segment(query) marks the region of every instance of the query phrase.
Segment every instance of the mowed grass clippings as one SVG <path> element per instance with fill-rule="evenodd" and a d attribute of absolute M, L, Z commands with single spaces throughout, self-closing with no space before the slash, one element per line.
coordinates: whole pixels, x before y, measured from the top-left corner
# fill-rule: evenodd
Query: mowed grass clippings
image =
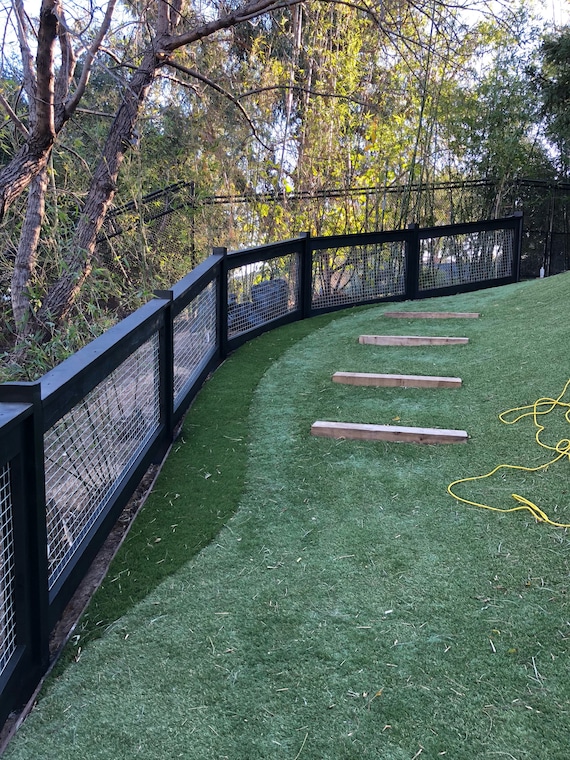
<path fill-rule="evenodd" d="M 109 626 L 102 637 L 86 645 L 75 662 L 48 683 L 39 704 L 8 749 L 7 758 L 292 758 L 498 758 L 564 758 L 569 744 L 568 601 L 568 532 L 537 524 L 529 513 L 502 514 L 459 504 L 445 492 L 451 480 L 488 471 L 498 463 L 537 464 L 549 453 L 537 449 L 531 420 L 503 427 L 496 416 L 507 408 L 559 393 L 569 376 L 561 315 L 570 294 L 570 277 L 563 276 L 459 297 L 425 301 L 425 310 L 481 311 L 482 319 L 444 322 L 382 319 L 383 306 L 341 316 L 295 343 L 268 366 L 257 384 L 247 426 L 248 455 L 239 508 L 211 543 L 157 584 L 147 583 L 150 593 Z M 471 437 L 467 445 L 427 446 L 321 439 L 308 435 L 316 418 L 467 429 Z M 492 496 L 510 505 L 513 489 L 570 522 L 565 460 L 541 474 L 519 474 L 520 482 L 492 482 Z M 461 390 L 347 388 L 330 382 L 335 370 L 462 376 Z M 358 333 L 468 334 L 470 344 L 429 349 L 361 346 Z M 165 468 L 156 492 L 181 492 Z M 191 466 L 213 470 L 206 456 Z M 184 447 L 171 456 L 183 463 Z M 174 544 L 178 529 L 167 536 Z"/>

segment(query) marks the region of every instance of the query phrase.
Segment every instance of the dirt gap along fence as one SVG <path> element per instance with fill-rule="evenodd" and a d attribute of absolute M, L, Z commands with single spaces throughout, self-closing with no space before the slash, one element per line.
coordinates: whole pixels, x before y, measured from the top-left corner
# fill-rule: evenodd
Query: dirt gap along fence
<path fill-rule="evenodd" d="M 357 305 L 430 297 L 516 282 L 519 278 L 522 214 L 503 219 L 440 227 L 319 238 L 306 236 L 233 253 L 220 248 L 170 290 L 156 292 L 155 298 L 35 382 L 0 384 L 0 728 L 12 711 L 20 709 L 31 697 L 50 664 L 49 636 L 117 519 L 150 465 L 162 461 L 173 439 L 175 429 L 208 375 L 239 345 L 268 329 L 326 312 Z"/>

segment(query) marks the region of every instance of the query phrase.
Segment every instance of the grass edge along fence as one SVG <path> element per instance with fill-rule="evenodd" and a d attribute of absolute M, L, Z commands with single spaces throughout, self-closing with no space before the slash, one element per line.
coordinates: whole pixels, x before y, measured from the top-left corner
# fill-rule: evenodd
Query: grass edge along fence
<path fill-rule="evenodd" d="M 210 373 L 238 346 L 265 331 L 293 321 L 352 306 L 453 294 L 519 281 L 522 214 L 504 219 L 421 229 L 415 225 L 401 231 L 314 238 L 307 234 L 282 242 L 230 253 L 221 248 L 169 290 L 157 292 L 152 300 L 35 382 L 0 384 L 0 728 L 12 711 L 20 709 L 29 699 L 50 665 L 49 637 L 59 618 L 150 464 L 162 462 L 172 442 L 175 428 Z"/>

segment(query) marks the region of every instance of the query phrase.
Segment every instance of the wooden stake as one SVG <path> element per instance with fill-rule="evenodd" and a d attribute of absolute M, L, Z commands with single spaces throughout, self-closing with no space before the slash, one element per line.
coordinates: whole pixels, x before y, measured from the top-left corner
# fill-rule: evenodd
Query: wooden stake
<path fill-rule="evenodd" d="M 462 382 L 461 378 L 451 377 L 424 376 L 412 375 L 388 374 L 357 373 L 355 372 L 336 372 L 332 377 L 333 382 L 358 386 L 387 387 L 441 388 L 454 388 L 461 387 Z"/>
<path fill-rule="evenodd" d="M 383 316 L 395 318 L 412 318 L 435 319 L 460 318 L 479 318 L 480 314 L 476 313 L 446 312 L 385 312 Z"/>
<path fill-rule="evenodd" d="M 467 344 L 469 340 L 467 337 L 450 337 L 428 336 L 410 336 L 388 335 L 361 335 L 358 342 L 365 344 L 395 346 L 413 346 L 436 345 L 444 345 Z"/>
<path fill-rule="evenodd" d="M 465 431 L 455 430 L 392 426 L 367 424 L 321 421 L 316 421 L 311 428 L 312 436 L 327 437 L 337 439 L 362 440 L 368 440 L 372 441 L 381 440 L 396 442 L 409 442 L 425 444 L 440 444 L 463 443 L 467 441 L 468 435 Z"/>

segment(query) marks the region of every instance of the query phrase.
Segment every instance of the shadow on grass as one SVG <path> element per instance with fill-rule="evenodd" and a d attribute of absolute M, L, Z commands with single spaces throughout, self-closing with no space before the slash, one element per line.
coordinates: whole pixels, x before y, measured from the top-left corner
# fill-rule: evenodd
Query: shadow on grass
<path fill-rule="evenodd" d="M 181 431 L 151 493 L 136 519 L 125 541 L 111 565 L 104 581 L 93 597 L 70 644 L 60 660 L 59 668 L 63 668 L 80 647 L 102 635 L 109 626 L 144 598 L 166 578 L 174 573 L 214 539 L 222 527 L 236 511 L 243 493 L 248 455 L 248 419 L 255 389 L 266 371 L 285 351 L 314 331 L 324 327 L 345 312 L 338 312 L 309 319 L 267 333 L 244 345 L 215 372 L 198 395 L 185 420 Z"/>

